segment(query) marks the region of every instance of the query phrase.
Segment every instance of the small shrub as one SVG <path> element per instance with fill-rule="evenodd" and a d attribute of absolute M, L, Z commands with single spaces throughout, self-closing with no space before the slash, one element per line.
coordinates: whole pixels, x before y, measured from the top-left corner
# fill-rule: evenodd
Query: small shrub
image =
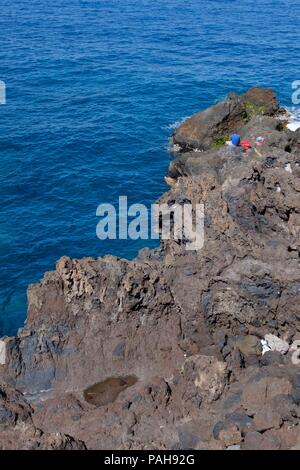
<path fill-rule="evenodd" d="M 254 116 L 264 115 L 266 112 L 266 106 L 264 105 L 256 105 L 250 102 L 245 102 L 244 105 L 244 110 L 243 119 L 247 121 L 251 120 Z"/>
<path fill-rule="evenodd" d="M 226 142 L 230 140 L 230 138 L 229 134 L 227 134 L 222 136 L 221 136 L 214 141 L 212 145 L 213 148 L 218 148 L 226 144 Z"/>
<path fill-rule="evenodd" d="M 288 121 L 287 121 L 283 120 L 285 121 L 280 121 L 277 126 L 277 130 L 279 131 L 283 131 L 283 130 L 287 129 Z"/>

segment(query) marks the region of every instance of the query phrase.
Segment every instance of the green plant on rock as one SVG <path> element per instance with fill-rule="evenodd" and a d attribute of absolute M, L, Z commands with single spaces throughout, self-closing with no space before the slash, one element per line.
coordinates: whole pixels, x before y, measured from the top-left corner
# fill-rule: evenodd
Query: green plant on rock
<path fill-rule="evenodd" d="M 289 122 L 286 120 L 282 121 L 279 121 L 279 122 L 276 128 L 278 131 L 282 131 L 287 129 L 287 126 Z"/>
<path fill-rule="evenodd" d="M 244 112 L 243 117 L 245 121 L 249 121 L 250 120 L 254 117 L 256 116 L 260 116 L 266 114 L 266 111 L 267 109 L 265 105 L 256 105 L 251 102 L 247 102 L 247 100 L 244 104 Z"/>
<path fill-rule="evenodd" d="M 226 144 L 226 142 L 230 140 L 230 138 L 229 134 L 227 134 L 222 136 L 221 136 L 215 140 L 212 144 L 212 148 L 218 148 Z"/>

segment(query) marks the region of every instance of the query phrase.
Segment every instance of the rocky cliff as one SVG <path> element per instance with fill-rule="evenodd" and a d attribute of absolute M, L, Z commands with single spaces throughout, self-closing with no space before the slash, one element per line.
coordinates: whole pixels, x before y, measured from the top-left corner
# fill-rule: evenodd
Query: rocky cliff
<path fill-rule="evenodd" d="M 220 103 L 190 118 L 175 131 L 172 139 L 178 151 L 165 178 L 171 189 L 159 200 L 168 204 L 205 203 L 205 244 L 201 251 L 186 251 L 184 241 L 166 240 L 155 250 L 144 249 L 135 260 L 129 261 L 109 256 L 99 259 L 73 260 L 65 257 L 58 261 L 55 272 L 46 273 L 42 282 L 28 288 L 28 318 L 16 337 L 2 339 L 0 343 L 0 448 L 39 449 L 51 448 L 66 449 L 283 449 L 300 448 L 300 371 L 297 348 L 300 337 L 300 198 L 300 131 L 292 132 L 287 129 L 284 115 L 272 90 L 252 89 L 242 96 L 232 94 Z M 238 131 L 243 139 L 254 140 L 258 135 L 267 139 L 246 152 L 224 144 L 232 131 Z"/>

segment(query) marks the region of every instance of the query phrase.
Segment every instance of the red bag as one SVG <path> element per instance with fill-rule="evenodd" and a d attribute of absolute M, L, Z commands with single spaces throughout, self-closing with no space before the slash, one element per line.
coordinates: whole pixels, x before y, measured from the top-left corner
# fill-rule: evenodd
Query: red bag
<path fill-rule="evenodd" d="M 252 143 L 248 141 L 243 141 L 242 140 L 241 145 L 245 151 L 249 150 L 252 146 Z"/>

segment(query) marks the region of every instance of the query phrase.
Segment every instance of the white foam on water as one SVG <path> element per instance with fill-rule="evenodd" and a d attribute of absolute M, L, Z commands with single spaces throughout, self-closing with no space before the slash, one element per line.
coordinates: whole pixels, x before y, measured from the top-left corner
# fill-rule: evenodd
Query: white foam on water
<path fill-rule="evenodd" d="M 187 120 L 190 116 L 187 116 L 166 126 L 165 125 L 165 129 L 171 130 L 175 130 L 177 128 Z"/>
<path fill-rule="evenodd" d="M 168 152 L 171 153 L 176 153 L 180 152 L 182 148 L 181 147 L 179 144 L 171 144 L 167 149 Z"/>
<path fill-rule="evenodd" d="M 300 128 L 300 107 L 292 106 L 294 107 L 290 107 L 286 108 L 289 115 L 288 122 L 289 120 L 288 126 L 287 124 L 288 129 L 294 132 L 298 129 Z"/>

